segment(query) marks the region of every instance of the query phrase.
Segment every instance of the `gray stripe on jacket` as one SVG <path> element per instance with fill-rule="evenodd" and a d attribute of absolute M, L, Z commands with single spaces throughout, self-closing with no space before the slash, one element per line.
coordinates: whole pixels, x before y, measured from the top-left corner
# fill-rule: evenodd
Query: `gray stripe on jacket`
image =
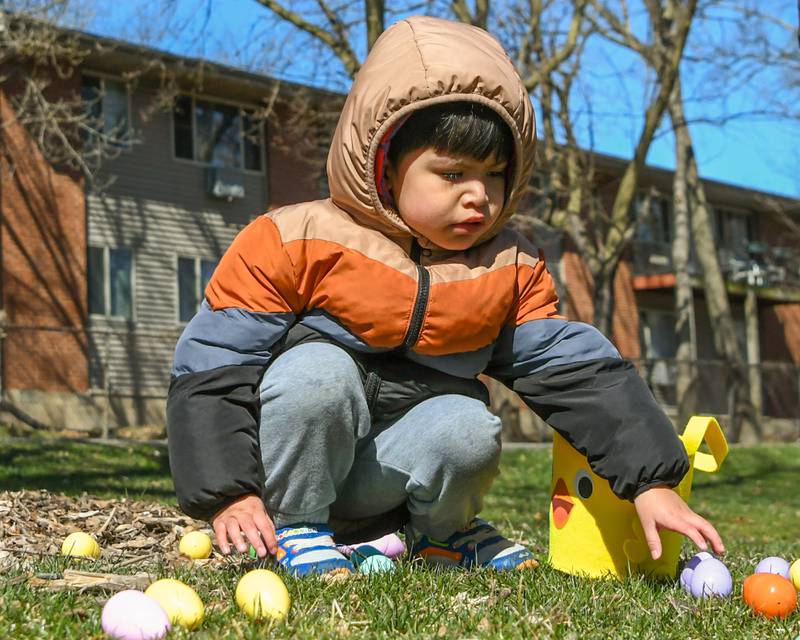
<path fill-rule="evenodd" d="M 547 318 L 530 321 L 518 326 L 504 328 L 498 339 L 492 359 L 486 371 L 488 375 L 504 379 L 515 379 L 556 366 L 605 358 L 621 358 L 620 354 L 610 341 L 598 330 L 589 324 L 552 318 Z"/>
<path fill-rule="evenodd" d="M 272 356 L 270 349 L 274 343 L 282 337 L 294 321 L 295 316 L 291 313 L 258 313 L 236 308 L 227 308 L 213 311 L 205 300 L 200 310 L 187 325 L 177 343 L 172 371 L 173 376 L 200 372 L 231 365 L 257 365 L 266 366 Z"/>

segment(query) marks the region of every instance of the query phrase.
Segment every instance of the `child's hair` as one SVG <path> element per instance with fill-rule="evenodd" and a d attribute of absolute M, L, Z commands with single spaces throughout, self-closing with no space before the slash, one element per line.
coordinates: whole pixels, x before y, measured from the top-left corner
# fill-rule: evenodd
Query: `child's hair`
<path fill-rule="evenodd" d="M 433 147 L 436 151 L 469 157 L 481 162 L 493 155 L 500 161 L 508 161 L 513 154 L 514 144 L 512 135 L 508 126 L 493 109 L 479 103 L 462 101 L 444 103 L 422 109 L 412 114 L 392 138 L 388 152 L 388 160 L 394 167 L 406 153 L 425 147 Z"/>

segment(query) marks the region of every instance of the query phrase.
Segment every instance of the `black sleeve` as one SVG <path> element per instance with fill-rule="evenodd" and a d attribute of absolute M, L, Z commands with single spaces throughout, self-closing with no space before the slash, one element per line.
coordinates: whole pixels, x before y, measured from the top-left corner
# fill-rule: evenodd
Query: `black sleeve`
<path fill-rule="evenodd" d="M 513 381 L 511 388 L 520 395 L 526 404 L 570 442 L 572 446 L 586 456 L 594 472 L 608 480 L 614 493 L 624 499 L 632 499 L 645 490 L 660 483 L 676 487 L 689 469 L 688 457 L 670 421 L 630 362 L 622 359 L 604 359 L 554 367 Z"/>
<path fill-rule="evenodd" d="M 238 365 L 221 367 L 207 371 L 172 377 L 167 404 L 167 425 L 170 467 L 180 508 L 191 517 L 207 520 L 235 498 L 250 493 L 261 495 L 264 475 L 261 460 L 258 435 L 259 413 L 258 385 L 265 367 L 260 365 Z"/>
<path fill-rule="evenodd" d="M 554 428 L 577 450 L 586 457 L 594 472 L 608 480 L 614 493 L 624 499 L 632 499 L 647 488 L 659 484 L 677 486 L 689 468 L 687 454 L 673 426 L 630 361 L 621 358 L 611 342 L 591 325 L 557 318 L 544 318 L 505 328 L 499 337 L 486 373 L 512 388 L 531 409 Z"/>

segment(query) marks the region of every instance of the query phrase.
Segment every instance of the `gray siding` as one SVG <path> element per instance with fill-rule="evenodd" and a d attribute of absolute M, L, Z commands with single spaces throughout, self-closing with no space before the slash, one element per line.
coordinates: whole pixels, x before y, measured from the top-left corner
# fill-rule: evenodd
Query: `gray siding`
<path fill-rule="evenodd" d="M 241 228 L 265 209 L 267 200 L 267 174 L 245 173 L 245 198 L 229 202 L 206 195 L 205 166 L 173 158 L 171 113 L 154 113 L 145 121 L 136 116 L 146 111 L 152 95 L 141 91 L 131 97 L 131 111 L 139 143 L 105 165 L 104 173 L 116 179 L 102 194 L 87 195 L 88 239 L 91 246 L 132 247 L 134 256 L 134 321 L 130 323 L 116 319 L 92 317 L 90 323 L 92 350 L 92 386 L 123 393 L 164 395 L 169 379 L 169 371 L 175 342 L 182 328 L 177 319 L 177 256 L 218 259 Z"/>

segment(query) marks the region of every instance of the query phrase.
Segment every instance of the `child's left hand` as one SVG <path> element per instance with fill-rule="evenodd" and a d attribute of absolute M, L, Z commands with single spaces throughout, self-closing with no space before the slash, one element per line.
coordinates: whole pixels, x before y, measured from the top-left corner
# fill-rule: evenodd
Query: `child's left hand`
<path fill-rule="evenodd" d="M 661 556 L 662 548 L 658 533 L 658 529 L 668 529 L 686 536 L 701 550 L 706 550 L 708 541 L 716 554 L 723 554 L 725 550 L 723 542 L 713 525 L 690 509 L 689 507 L 677 493 L 667 486 L 657 486 L 644 491 L 634 499 L 634 505 L 642 526 L 651 555 L 654 561 Z"/>

